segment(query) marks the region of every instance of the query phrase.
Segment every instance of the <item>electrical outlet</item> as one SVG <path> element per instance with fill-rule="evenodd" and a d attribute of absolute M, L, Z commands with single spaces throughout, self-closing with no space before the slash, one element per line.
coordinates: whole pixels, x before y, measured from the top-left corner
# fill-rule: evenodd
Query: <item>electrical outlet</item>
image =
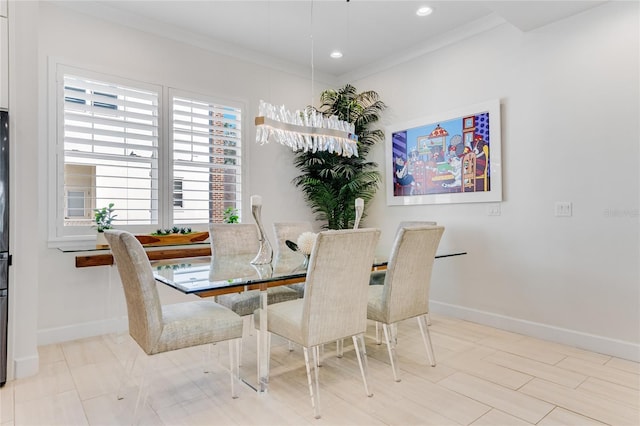
<path fill-rule="evenodd" d="M 492 216 L 500 216 L 501 214 L 501 208 L 500 204 L 491 204 L 487 206 L 487 215 Z"/>
<path fill-rule="evenodd" d="M 555 205 L 555 216 L 558 217 L 571 217 L 572 215 L 572 203 L 570 202 L 556 202 Z"/>

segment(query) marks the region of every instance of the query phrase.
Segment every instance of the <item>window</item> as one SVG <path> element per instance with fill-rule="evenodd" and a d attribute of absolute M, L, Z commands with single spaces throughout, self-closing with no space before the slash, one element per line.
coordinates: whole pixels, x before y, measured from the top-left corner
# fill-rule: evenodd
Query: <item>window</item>
<path fill-rule="evenodd" d="M 112 201 L 117 207 L 119 224 L 148 224 L 157 223 L 158 213 L 158 161 L 159 125 L 158 92 L 66 73 L 63 78 L 64 90 L 63 117 L 63 137 L 65 194 L 72 186 L 76 192 L 79 188 L 91 196 L 91 209 L 107 206 Z M 78 226 L 76 221 L 66 220 L 64 226 Z"/>
<path fill-rule="evenodd" d="M 238 208 L 241 185 L 241 109 L 234 107 L 175 95 L 171 97 L 172 108 L 173 172 L 175 185 L 175 176 L 180 176 L 181 193 L 180 206 L 176 205 L 175 199 L 176 189 L 174 186 L 174 223 L 178 224 L 191 223 L 222 222 L 224 209 L 230 206 Z"/>
<path fill-rule="evenodd" d="M 232 206 L 238 209 L 241 198 L 241 107 L 232 103 L 214 101 L 201 96 L 187 95 L 163 87 L 106 76 L 58 65 L 56 77 L 59 100 L 56 104 L 58 120 L 58 146 L 63 155 L 57 157 L 55 168 L 63 178 L 55 183 L 59 209 L 50 235 L 56 238 L 73 235 L 88 235 L 92 222 L 93 210 L 114 202 L 117 216 L 114 226 L 138 232 L 146 232 L 175 225 L 195 225 L 222 221 L 224 208 Z M 169 93 L 167 109 L 162 108 L 163 93 Z"/>
<path fill-rule="evenodd" d="M 67 191 L 67 217 L 72 218 L 84 218 L 88 216 L 85 209 L 85 201 L 86 193 L 83 191 Z"/>

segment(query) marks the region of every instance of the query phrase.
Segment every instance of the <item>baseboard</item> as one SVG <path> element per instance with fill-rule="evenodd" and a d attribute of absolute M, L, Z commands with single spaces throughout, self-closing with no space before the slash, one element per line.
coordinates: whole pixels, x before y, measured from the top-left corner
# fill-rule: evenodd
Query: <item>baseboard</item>
<path fill-rule="evenodd" d="M 432 312 L 462 319 L 526 335 L 572 346 L 637 362 L 640 362 L 640 344 L 605 337 L 507 316 L 494 313 L 431 300 L 430 307 Z M 127 328 L 126 318 L 90 322 L 62 327 L 43 329 L 38 331 L 38 345 L 46 345 L 117 332 L 121 332 Z M 37 356 L 14 361 L 16 378 L 25 377 L 38 371 L 38 360 Z"/>
<path fill-rule="evenodd" d="M 432 312 L 462 319 L 526 335 L 572 346 L 633 361 L 640 362 L 640 344 L 572 330 L 493 313 L 431 300 L 430 307 Z"/>
<path fill-rule="evenodd" d="M 127 325 L 126 318 L 117 319 L 113 318 L 108 320 L 95 321 L 67 326 L 43 329 L 39 330 L 37 338 L 38 346 L 46 345 L 69 341 L 84 338 L 119 332 L 126 330 Z"/>
<path fill-rule="evenodd" d="M 14 365 L 13 378 L 18 379 L 28 377 L 37 374 L 39 370 L 39 355 L 32 355 L 34 356 L 25 357 L 17 359 L 14 359 Z"/>

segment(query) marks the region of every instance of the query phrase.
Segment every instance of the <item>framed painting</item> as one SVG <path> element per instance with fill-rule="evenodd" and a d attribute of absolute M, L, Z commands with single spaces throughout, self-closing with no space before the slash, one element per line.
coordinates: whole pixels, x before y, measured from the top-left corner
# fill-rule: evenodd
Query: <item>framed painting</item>
<path fill-rule="evenodd" d="M 387 127 L 385 149 L 387 205 L 435 204 L 502 201 L 502 195 L 500 117 L 500 100 L 493 100 L 452 111 L 393 125 Z"/>

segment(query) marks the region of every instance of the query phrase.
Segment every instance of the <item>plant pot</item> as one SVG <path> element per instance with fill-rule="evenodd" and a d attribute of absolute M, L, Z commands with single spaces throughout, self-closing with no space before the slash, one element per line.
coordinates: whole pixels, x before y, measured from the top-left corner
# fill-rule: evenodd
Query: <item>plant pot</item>
<path fill-rule="evenodd" d="M 143 245 L 148 246 L 174 245 L 189 244 L 203 242 L 209 237 L 208 230 L 203 232 L 194 232 L 187 234 L 148 235 L 137 235 L 135 236 Z"/>
<path fill-rule="evenodd" d="M 99 248 L 107 248 L 108 246 L 108 242 L 103 232 L 97 232 L 96 243 L 96 247 Z"/>

